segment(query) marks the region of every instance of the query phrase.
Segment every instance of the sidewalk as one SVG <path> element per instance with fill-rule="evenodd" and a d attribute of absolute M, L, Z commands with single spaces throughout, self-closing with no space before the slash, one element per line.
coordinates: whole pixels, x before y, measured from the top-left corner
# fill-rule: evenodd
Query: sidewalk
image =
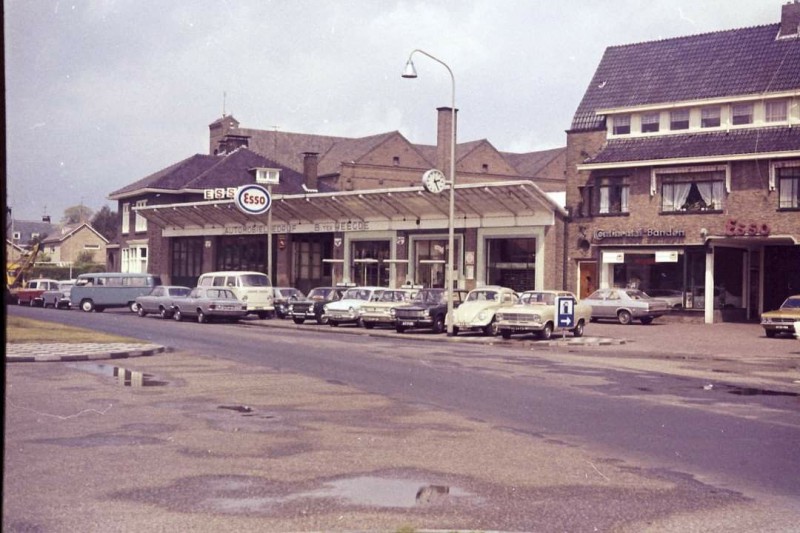
<path fill-rule="evenodd" d="M 170 351 L 169 347 L 153 344 L 125 343 L 8 343 L 6 347 L 6 359 L 7 363 L 20 362 L 67 362 L 138 357 L 149 356 Z"/>

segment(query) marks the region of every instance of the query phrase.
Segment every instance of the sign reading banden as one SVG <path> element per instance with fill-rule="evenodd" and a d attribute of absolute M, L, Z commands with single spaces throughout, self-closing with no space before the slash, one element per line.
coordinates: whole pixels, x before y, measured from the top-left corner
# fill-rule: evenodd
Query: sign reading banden
<path fill-rule="evenodd" d="M 658 238 L 686 238 L 685 230 L 673 228 L 663 230 L 652 228 L 634 228 L 625 230 L 605 230 L 599 229 L 594 231 L 593 235 L 595 241 L 601 241 L 605 239 L 614 239 L 627 238 L 631 239 Z"/>

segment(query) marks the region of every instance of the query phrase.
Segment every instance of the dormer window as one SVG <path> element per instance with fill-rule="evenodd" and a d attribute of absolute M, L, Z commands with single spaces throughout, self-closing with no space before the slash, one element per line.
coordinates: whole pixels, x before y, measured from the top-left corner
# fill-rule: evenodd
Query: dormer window
<path fill-rule="evenodd" d="M 619 115 L 613 117 L 613 135 L 625 135 L 630 133 L 631 115 Z"/>
<path fill-rule="evenodd" d="M 753 103 L 743 103 L 741 104 L 735 104 L 731 105 L 732 125 L 745 125 L 753 123 Z"/>
<path fill-rule="evenodd" d="M 705 107 L 701 109 L 701 128 L 713 128 L 721 126 L 721 108 L 718 106 L 714 106 L 712 107 Z"/>
<path fill-rule="evenodd" d="M 642 133 L 653 133 L 659 131 L 660 123 L 660 113 L 657 112 L 653 113 L 646 113 L 642 115 L 641 120 L 641 129 Z"/>
<path fill-rule="evenodd" d="M 689 109 L 680 109 L 678 110 L 674 110 L 670 112 L 670 130 L 674 131 L 679 130 L 689 130 L 689 118 L 690 116 Z"/>
<path fill-rule="evenodd" d="M 786 100 L 773 100 L 765 103 L 765 122 L 785 122 L 788 116 L 787 113 L 788 108 Z"/>

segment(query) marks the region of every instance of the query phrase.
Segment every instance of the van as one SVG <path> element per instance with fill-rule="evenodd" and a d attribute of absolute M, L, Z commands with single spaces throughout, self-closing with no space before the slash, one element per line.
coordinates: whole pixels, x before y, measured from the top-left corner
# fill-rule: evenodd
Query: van
<path fill-rule="evenodd" d="M 75 283 L 70 292 L 70 301 L 71 307 L 77 307 L 86 312 L 101 312 L 108 308 L 128 307 L 131 312 L 138 312 L 138 306 L 135 301 L 136 297 L 148 294 L 157 285 L 161 284 L 160 278 L 151 274 L 141 273 L 129 273 L 101 272 L 82 274 L 78 276 Z"/>
<path fill-rule="evenodd" d="M 201 287 L 225 287 L 231 289 L 242 302 L 246 304 L 248 314 L 256 314 L 259 318 L 264 319 L 273 316 L 274 312 L 273 295 L 273 289 L 269 278 L 265 273 L 250 271 L 223 271 L 204 273 L 199 277 L 197 285 Z"/>

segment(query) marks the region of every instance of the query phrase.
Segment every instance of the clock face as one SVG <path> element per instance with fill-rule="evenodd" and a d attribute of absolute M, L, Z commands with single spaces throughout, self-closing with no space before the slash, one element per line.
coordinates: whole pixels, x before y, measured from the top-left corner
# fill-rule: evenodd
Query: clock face
<path fill-rule="evenodd" d="M 430 192 L 434 193 L 438 193 L 445 189 L 446 183 L 445 177 L 443 173 L 435 168 L 427 171 L 423 174 L 422 181 L 424 188 Z"/>

